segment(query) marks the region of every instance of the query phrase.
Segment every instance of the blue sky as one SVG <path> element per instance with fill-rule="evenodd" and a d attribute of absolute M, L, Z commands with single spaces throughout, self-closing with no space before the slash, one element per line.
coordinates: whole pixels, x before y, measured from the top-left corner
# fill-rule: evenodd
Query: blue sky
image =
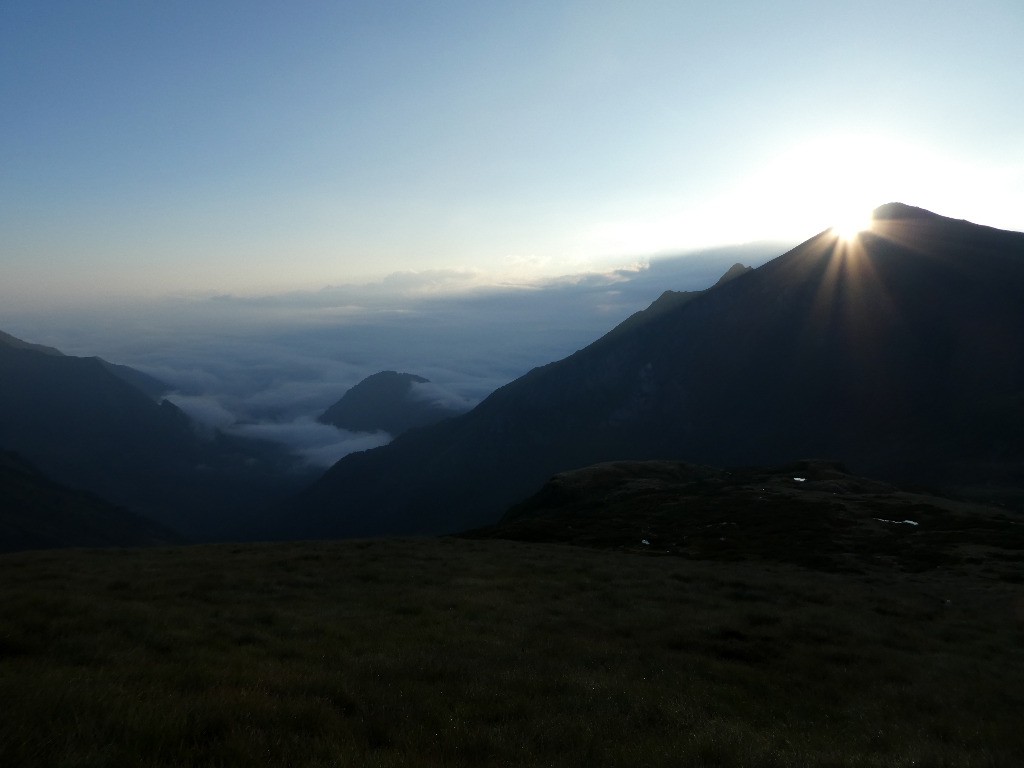
<path fill-rule="evenodd" d="M 473 281 L 518 281 L 625 266 L 656 254 L 759 239 L 805 239 L 854 207 L 869 207 L 895 199 L 994 226 L 1024 230 L 1024 9 L 1019 0 L 964 2 L 567 2 L 50 2 L 0 1 L 0 299 L 8 308 L 168 295 L 255 294 L 379 280 L 392 273 L 451 271 Z"/>

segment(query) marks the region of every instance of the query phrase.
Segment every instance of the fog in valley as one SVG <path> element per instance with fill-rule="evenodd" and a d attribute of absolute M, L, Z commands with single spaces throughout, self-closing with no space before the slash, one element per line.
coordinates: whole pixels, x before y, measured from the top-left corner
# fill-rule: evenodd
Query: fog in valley
<path fill-rule="evenodd" d="M 736 261 L 755 267 L 787 250 L 784 243 L 760 243 L 652 259 L 606 273 L 579 274 L 527 285 L 492 284 L 470 272 L 443 271 L 395 274 L 375 284 L 331 286 L 318 291 L 251 297 L 226 296 L 169 298 L 153 302 L 117 302 L 85 308 L 0 314 L 0 327 L 27 341 L 52 346 L 69 355 L 95 356 L 130 366 L 159 379 L 172 388 L 166 397 L 191 417 L 199 431 L 216 431 L 282 443 L 308 464 L 324 468 L 349 453 L 379 446 L 392 439 L 387 433 L 354 433 L 316 422 L 316 417 L 366 376 L 382 370 L 408 371 L 431 380 L 412 389 L 413 395 L 466 411 L 498 388 L 533 368 L 566 356 L 591 343 L 634 312 L 644 309 L 665 290 L 699 290 L 709 287 Z"/>

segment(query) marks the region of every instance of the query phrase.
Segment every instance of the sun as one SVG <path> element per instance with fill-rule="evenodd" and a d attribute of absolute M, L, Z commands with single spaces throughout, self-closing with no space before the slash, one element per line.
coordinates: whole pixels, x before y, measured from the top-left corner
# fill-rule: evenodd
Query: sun
<path fill-rule="evenodd" d="M 873 220 L 871 212 L 851 211 L 836 219 L 831 228 L 832 233 L 842 241 L 851 242 L 857 239 L 862 232 L 872 228 Z"/>

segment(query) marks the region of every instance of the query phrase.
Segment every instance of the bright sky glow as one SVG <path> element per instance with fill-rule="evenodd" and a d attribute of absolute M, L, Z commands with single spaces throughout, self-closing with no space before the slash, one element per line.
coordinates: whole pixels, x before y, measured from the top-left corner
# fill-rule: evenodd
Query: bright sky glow
<path fill-rule="evenodd" d="M 860 234 L 870 229 L 872 222 L 870 212 L 861 212 L 851 211 L 835 219 L 831 228 L 835 235 L 844 241 L 849 242 L 857 239 Z"/>
<path fill-rule="evenodd" d="M 871 211 L 851 209 L 850 211 L 841 211 L 837 217 L 833 219 L 832 230 L 840 239 L 849 242 L 857 239 L 860 234 L 870 229 L 872 225 Z"/>
<path fill-rule="evenodd" d="M 393 272 L 452 271 L 513 280 L 607 268 L 661 253 L 762 239 L 802 241 L 849 214 L 895 200 L 994 226 L 1024 231 L 1024 5 L 1017 0 L 980 0 L 969 5 L 869 0 L 849 4 L 805 1 L 694 3 L 671 0 L 558 0 L 506 2 L 359 0 L 342 3 L 95 3 L 10 0 L 0 4 L 0 300 L 9 306 L 179 294 L 260 293 L 379 279 Z"/>

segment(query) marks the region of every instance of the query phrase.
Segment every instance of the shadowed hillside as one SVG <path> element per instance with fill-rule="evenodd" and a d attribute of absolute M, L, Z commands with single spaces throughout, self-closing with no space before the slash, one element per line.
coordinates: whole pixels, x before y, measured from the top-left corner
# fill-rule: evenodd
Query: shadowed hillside
<path fill-rule="evenodd" d="M 178 543 L 181 538 L 150 521 L 114 506 L 91 493 L 66 487 L 47 478 L 15 454 L 0 451 L 0 551 L 7 551 L 61 547 L 90 547 L 135 546 Z"/>
<path fill-rule="evenodd" d="M 113 375 L 149 395 L 154 399 L 158 399 L 172 390 L 168 384 L 140 371 L 124 365 L 111 363 L 101 358 L 95 358 Z M 0 330 L 0 347 L 7 347 L 15 349 L 28 350 L 50 355 L 64 357 L 63 353 L 58 349 L 25 341 Z"/>
<path fill-rule="evenodd" d="M 290 473 L 292 461 L 275 445 L 221 435 L 201 437 L 185 414 L 168 401 L 154 402 L 151 386 L 156 381 L 123 366 L 115 366 L 100 359 L 70 356 L 31 344 L 0 342 L 0 448 L 21 454 L 52 480 L 89 491 L 117 505 L 145 515 L 191 538 L 248 537 L 248 510 L 267 499 L 293 492 L 309 474 Z"/>
<path fill-rule="evenodd" d="M 1024 235 L 950 219 L 898 203 L 877 209 L 873 228 L 848 245 L 827 230 L 761 267 L 663 310 L 658 304 L 566 359 L 537 369 L 495 392 L 469 414 L 402 437 L 385 447 L 343 458 L 316 484 L 281 511 L 280 528 L 291 536 L 330 536 L 375 533 L 453 531 L 495 522 L 508 506 L 536 490 L 553 473 L 598 462 L 625 459 L 676 459 L 711 465 L 771 465 L 817 455 L 841 460 L 854 472 L 898 481 L 998 488 L 1021 486 L 1024 454 Z"/>

